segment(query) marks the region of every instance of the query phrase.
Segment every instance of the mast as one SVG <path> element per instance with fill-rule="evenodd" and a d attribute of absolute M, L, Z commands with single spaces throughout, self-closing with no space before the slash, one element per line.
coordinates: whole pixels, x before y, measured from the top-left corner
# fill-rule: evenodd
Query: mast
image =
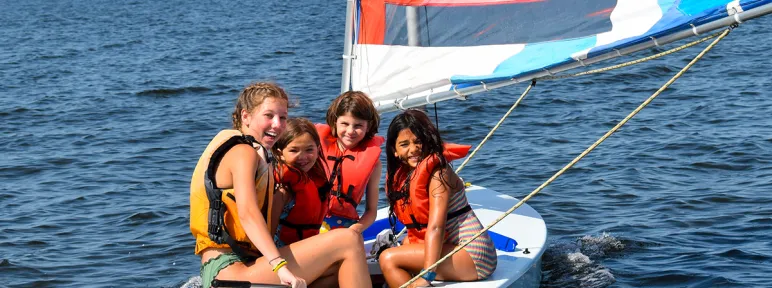
<path fill-rule="evenodd" d="M 420 46 L 419 29 L 418 21 L 419 21 L 418 11 L 418 7 L 414 6 L 406 6 L 406 16 L 407 26 L 408 42 L 408 46 Z"/>
<path fill-rule="evenodd" d="M 352 53 L 353 47 L 353 26 L 355 18 L 354 16 L 356 5 L 355 0 L 347 0 L 346 10 L 345 31 L 344 41 L 343 62 L 341 84 L 341 93 L 345 92 L 350 90 L 351 72 L 352 60 L 354 56 Z"/>
<path fill-rule="evenodd" d="M 419 15 L 417 6 L 406 6 L 406 24 L 408 39 L 408 46 L 421 46 L 420 39 Z M 428 111 L 425 104 L 420 106 L 416 107 L 417 108 L 424 111 Z"/>

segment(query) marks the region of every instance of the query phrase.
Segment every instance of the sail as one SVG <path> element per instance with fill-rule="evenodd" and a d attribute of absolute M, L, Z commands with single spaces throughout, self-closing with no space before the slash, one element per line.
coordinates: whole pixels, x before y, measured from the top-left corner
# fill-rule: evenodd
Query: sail
<path fill-rule="evenodd" d="M 708 32 L 772 12 L 772 0 L 498 0 L 360 0 L 356 3 L 351 36 L 350 60 L 344 64 L 344 74 L 350 69 L 350 89 L 363 91 L 372 97 L 381 112 L 456 98 L 471 93 L 581 67 L 589 64 L 690 37 L 704 35 Z"/>

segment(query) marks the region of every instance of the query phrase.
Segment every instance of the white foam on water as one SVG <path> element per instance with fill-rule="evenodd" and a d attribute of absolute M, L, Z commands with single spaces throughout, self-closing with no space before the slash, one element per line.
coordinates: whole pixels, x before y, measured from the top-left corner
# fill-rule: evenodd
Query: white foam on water
<path fill-rule="evenodd" d="M 187 281 L 179 287 L 180 288 L 199 288 L 204 286 L 202 286 L 201 277 L 199 276 L 194 276 L 190 278 Z"/>
<path fill-rule="evenodd" d="M 625 246 L 621 241 L 606 233 L 596 237 L 588 235 L 572 241 L 557 241 L 546 250 L 542 259 L 544 272 L 542 282 L 542 287 L 606 287 L 612 285 L 616 280 L 611 272 L 599 263 L 612 253 L 622 251 Z"/>

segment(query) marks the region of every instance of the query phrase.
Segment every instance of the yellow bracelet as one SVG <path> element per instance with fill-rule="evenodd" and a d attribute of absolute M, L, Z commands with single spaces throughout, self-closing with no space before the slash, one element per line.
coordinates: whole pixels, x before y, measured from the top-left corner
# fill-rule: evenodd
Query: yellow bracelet
<path fill-rule="evenodd" d="M 275 265 L 272 269 L 273 272 L 277 272 L 278 270 L 286 265 L 288 265 L 287 264 L 286 260 L 282 259 L 279 263 Z"/>

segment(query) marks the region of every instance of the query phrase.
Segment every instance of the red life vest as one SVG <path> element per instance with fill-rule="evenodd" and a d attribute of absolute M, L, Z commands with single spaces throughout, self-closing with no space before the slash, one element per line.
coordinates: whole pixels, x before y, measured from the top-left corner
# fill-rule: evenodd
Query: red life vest
<path fill-rule="evenodd" d="M 395 175 L 395 186 L 387 191 L 389 197 L 396 197 L 399 199 L 392 208 L 397 219 L 408 228 L 408 233 L 409 243 L 424 243 L 426 229 L 428 224 L 429 214 L 429 195 L 428 190 L 431 177 L 440 162 L 439 158 L 436 154 L 432 154 L 421 161 L 416 168 L 410 171 L 406 171 L 402 168 L 398 169 Z M 448 162 L 465 157 L 472 146 L 446 143 L 443 154 Z M 452 211 L 448 213 L 447 220 L 463 214 L 471 210 L 471 206 L 467 206 L 457 211 Z M 409 191 L 403 191 L 406 187 Z M 409 183 L 405 182 L 409 179 Z"/>
<path fill-rule="evenodd" d="M 291 190 L 294 195 L 295 205 L 289 212 L 286 218 L 278 220 L 280 227 L 278 234 L 280 240 L 286 245 L 317 235 L 328 209 L 328 193 L 320 190 L 326 188 L 326 179 L 319 177 L 314 177 L 308 174 L 304 175 L 300 171 L 293 169 L 289 169 L 285 164 L 275 173 L 277 177 L 277 182 L 281 183 L 285 188 Z"/>
<path fill-rule="evenodd" d="M 361 143 L 357 146 L 344 152 L 339 151 L 336 135 L 332 135 L 331 127 L 324 124 L 314 124 L 320 136 L 322 149 L 327 158 L 327 164 L 330 169 L 328 176 L 332 186 L 328 214 L 354 220 L 359 220 L 359 215 L 356 210 L 357 205 L 361 202 L 366 190 L 369 179 L 380 158 L 381 146 L 385 139 L 380 136 L 375 136 L 369 140 Z"/>

